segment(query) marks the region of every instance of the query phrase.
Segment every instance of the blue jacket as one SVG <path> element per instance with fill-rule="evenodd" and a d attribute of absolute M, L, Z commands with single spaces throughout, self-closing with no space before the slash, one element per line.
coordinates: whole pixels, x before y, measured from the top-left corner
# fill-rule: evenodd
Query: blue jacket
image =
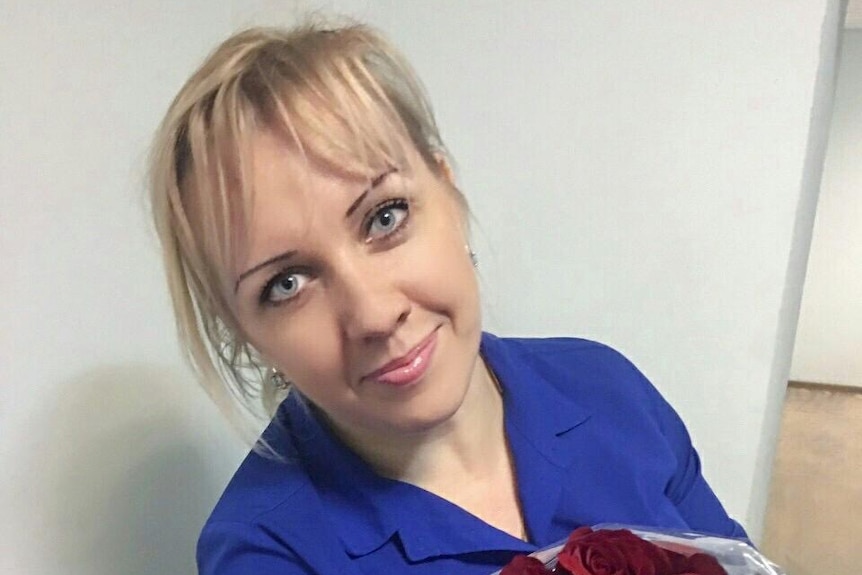
<path fill-rule="evenodd" d="M 510 536 L 447 501 L 420 488 L 378 476 L 321 424 L 299 394 L 290 394 L 264 435 L 286 459 L 281 462 L 250 453 L 231 481 L 200 535 L 197 557 L 200 575 L 441 575 L 485 575 L 501 567 L 516 553 L 529 553 L 565 538 L 575 527 L 607 522 L 694 530 L 735 537 L 746 537 L 740 525 L 730 519 L 702 476 L 698 456 L 678 415 L 638 370 L 620 354 L 603 345 L 579 339 L 503 339 L 484 333 L 480 351 L 497 377 L 503 390 L 505 421 L 529 543 Z"/>

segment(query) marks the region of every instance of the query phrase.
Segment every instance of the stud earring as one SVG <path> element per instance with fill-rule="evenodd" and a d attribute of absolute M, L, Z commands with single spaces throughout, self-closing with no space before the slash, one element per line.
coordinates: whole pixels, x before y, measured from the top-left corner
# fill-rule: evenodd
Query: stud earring
<path fill-rule="evenodd" d="M 470 244 L 465 244 L 465 249 L 469 256 L 471 261 L 474 268 L 478 268 L 478 256 L 476 252 L 468 245 Z"/>
<path fill-rule="evenodd" d="M 290 382 L 286 380 L 283 374 L 274 367 L 270 368 L 268 377 L 270 385 L 276 389 L 282 391 L 287 391 L 290 387 Z"/>

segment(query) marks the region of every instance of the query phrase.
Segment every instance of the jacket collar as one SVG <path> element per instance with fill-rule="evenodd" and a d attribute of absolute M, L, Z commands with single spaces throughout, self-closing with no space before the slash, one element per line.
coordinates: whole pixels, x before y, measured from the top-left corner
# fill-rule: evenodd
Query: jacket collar
<path fill-rule="evenodd" d="M 522 341 L 502 339 L 483 333 L 480 352 L 500 382 L 503 393 L 507 433 L 514 456 L 525 519 L 533 544 L 525 543 L 495 529 L 456 506 L 418 487 L 379 476 L 362 460 L 335 437 L 300 394 L 293 392 L 281 407 L 286 410 L 285 425 L 324 504 L 330 519 L 349 555 L 359 557 L 372 553 L 396 537 L 410 561 L 422 561 L 432 557 L 493 550 L 530 552 L 546 543 L 544 529 L 557 506 L 560 481 L 554 481 L 570 463 L 572 450 L 566 448 L 565 436 L 588 418 L 589 413 L 560 392 L 547 378 L 541 362 Z M 453 529 L 453 517 L 458 517 L 457 529 Z"/>
<path fill-rule="evenodd" d="M 548 364 L 544 357 L 535 353 L 528 339 L 504 339 L 488 334 L 483 334 L 481 354 L 499 380 L 503 393 L 508 438 L 512 442 L 512 432 L 516 431 L 539 453 L 551 464 L 561 468 L 567 467 L 571 461 L 572 453 L 565 442 L 555 441 L 582 424 L 590 417 L 590 411 L 562 392 L 560 388 L 571 387 L 571 382 L 566 381 L 565 373 L 560 373 L 560 367 Z"/>
<path fill-rule="evenodd" d="M 534 349 L 545 340 L 500 339 L 487 333 L 482 342 L 482 354 L 500 381 L 504 400 L 506 434 L 514 460 L 523 514 L 530 540 L 540 548 L 555 543 L 563 536 L 554 526 L 554 518 L 559 505 L 566 474 L 578 450 L 575 443 L 580 435 L 574 432 L 591 416 L 591 412 L 572 398 L 571 361 L 547 362 L 548 352 L 539 354 Z M 568 387 L 569 393 L 562 393 Z"/>

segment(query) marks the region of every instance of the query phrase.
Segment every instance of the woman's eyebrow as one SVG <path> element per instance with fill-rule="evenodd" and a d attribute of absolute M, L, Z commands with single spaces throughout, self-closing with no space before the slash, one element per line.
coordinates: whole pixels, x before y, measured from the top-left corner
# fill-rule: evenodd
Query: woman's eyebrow
<path fill-rule="evenodd" d="M 369 187 L 362 192 L 350 206 L 345 213 L 345 219 L 350 218 L 353 214 L 363 202 L 370 192 L 374 190 L 378 186 L 391 174 L 398 170 L 394 167 L 389 167 L 388 169 L 371 180 Z"/>
<path fill-rule="evenodd" d="M 369 189 L 364 190 L 350 206 L 347 210 L 345 214 L 345 219 L 350 218 L 353 214 L 363 202 L 370 192 L 372 188 L 367 188 Z"/>
<path fill-rule="evenodd" d="M 296 250 L 291 250 L 274 256 L 256 265 L 242 273 L 236 281 L 235 286 L 234 293 L 236 293 L 240 284 L 244 279 L 260 270 L 269 266 L 275 263 L 281 262 L 289 259 L 296 254 Z"/>

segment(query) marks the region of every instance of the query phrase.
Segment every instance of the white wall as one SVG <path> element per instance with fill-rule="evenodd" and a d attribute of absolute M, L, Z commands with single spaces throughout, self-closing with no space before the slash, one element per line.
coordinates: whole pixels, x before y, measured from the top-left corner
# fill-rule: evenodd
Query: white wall
<path fill-rule="evenodd" d="M 3 273 L 0 283 L 0 469 L 0 573 L 7 575 L 92 575 L 193 573 L 193 536 L 242 451 L 186 372 L 178 355 L 158 254 L 145 214 L 142 187 L 146 147 L 156 124 L 193 65 L 229 30 L 227 6 L 215 11 L 208 0 L 184 2 L 149 0 L 142 2 L 6 2 L 0 10 L 0 198 L 0 257 Z"/>
<path fill-rule="evenodd" d="M 820 197 L 816 216 L 791 372 L 792 380 L 856 386 L 862 386 L 862 30 L 847 30 L 843 37 L 834 107 Z"/>
<path fill-rule="evenodd" d="M 0 574 L 90 575 L 189 573 L 195 533 L 243 451 L 188 375 L 177 354 L 158 256 L 141 198 L 144 154 L 151 132 L 181 82 L 217 39 L 239 24 L 283 21 L 310 4 L 351 11 L 381 26 L 404 48 L 427 82 L 475 212 L 489 327 L 504 334 L 577 334 L 604 340 L 624 350 L 655 381 L 688 421 L 713 484 L 731 510 L 758 534 L 779 407 L 789 359 L 819 173 L 838 14 L 838 0 L 695 1 L 677 0 L 491 2 L 485 1 L 222 2 L 145 0 L 116 7 L 82 0 L 5 5 L 0 16 L 0 193 L 0 260 L 5 264 L 0 303 L 0 463 L 4 471 L 0 484 Z"/>

